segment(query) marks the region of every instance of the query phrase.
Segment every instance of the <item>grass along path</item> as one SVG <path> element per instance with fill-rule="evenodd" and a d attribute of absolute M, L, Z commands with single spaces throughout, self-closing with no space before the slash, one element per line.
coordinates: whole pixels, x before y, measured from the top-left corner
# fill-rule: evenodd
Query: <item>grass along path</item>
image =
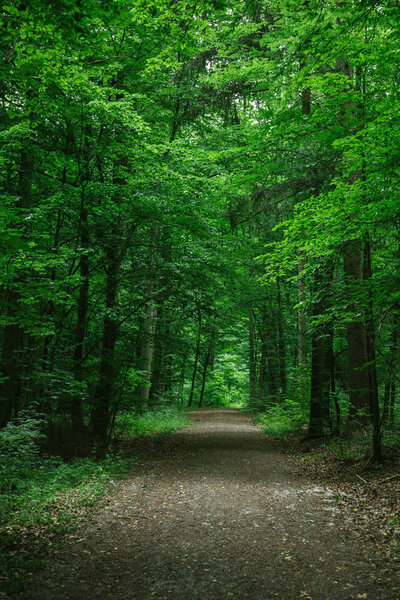
<path fill-rule="evenodd" d="M 121 485 L 119 493 L 87 523 L 69 537 L 66 547 L 48 557 L 46 569 L 35 577 L 29 590 L 19 597 L 27 600 L 138 599 L 211 599 L 248 598 L 252 600 L 290 599 L 334 600 L 363 598 L 394 600 L 400 596 L 398 576 L 374 556 L 372 547 L 363 547 L 351 537 L 331 491 L 317 486 L 298 474 L 292 461 L 278 452 L 247 415 L 228 409 L 205 409 L 194 413 L 194 424 L 151 444 L 145 440 L 147 451 L 142 453 L 133 477 Z"/>

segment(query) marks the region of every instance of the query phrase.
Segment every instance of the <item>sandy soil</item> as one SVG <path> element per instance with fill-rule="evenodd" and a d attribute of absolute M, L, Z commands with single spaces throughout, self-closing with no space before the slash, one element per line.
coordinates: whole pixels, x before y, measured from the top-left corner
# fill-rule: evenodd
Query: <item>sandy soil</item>
<path fill-rule="evenodd" d="M 335 502 L 335 495 L 331 490 L 316 486 L 300 474 L 291 460 L 281 454 L 252 422 L 250 417 L 231 409 L 205 409 L 194 413 L 192 425 L 146 447 L 131 479 L 120 486 L 118 492 L 83 526 L 69 538 L 65 547 L 48 557 L 45 570 L 35 577 L 29 590 L 20 596 L 26 600 L 159 599 L 175 600 L 248 598 L 252 600 L 285 599 L 339 600 L 362 598 L 381 600 L 400 598 L 400 578 L 390 567 L 373 555 L 373 547 L 360 546 L 360 540 L 353 539 Z"/>

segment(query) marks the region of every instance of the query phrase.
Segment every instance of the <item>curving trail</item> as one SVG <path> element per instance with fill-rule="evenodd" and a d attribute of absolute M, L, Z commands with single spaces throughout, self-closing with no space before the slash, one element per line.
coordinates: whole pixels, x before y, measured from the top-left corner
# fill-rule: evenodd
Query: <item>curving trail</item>
<path fill-rule="evenodd" d="M 142 453 L 133 477 L 119 487 L 119 492 L 91 520 L 68 540 L 67 547 L 49 557 L 46 569 L 33 580 L 31 589 L 20 597 L 29 600 L 90 600 L 96 599 L 221 600 L 240 598 L 255 600 L 283 599 L 344 600 L 363 598 L 374 600 L 397 600 L 400 595 L 400 580 L 374 557 L 371 550 L 359 546 L 346 529 L 343 518 L 338 512 L 332 492 L 318 487 L 299 475 L 290 460 L 277 452 L 248 416 L 232 409 L 206 409 L 194 412 L 192 425 L 163 439 Z"/>

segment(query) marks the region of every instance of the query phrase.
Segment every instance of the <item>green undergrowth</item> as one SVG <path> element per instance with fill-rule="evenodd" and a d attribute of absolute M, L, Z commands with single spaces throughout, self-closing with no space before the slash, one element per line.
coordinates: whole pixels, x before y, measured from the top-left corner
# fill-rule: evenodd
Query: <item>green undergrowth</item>
<path fill-rule="evenodd" d="M 101 461 L 97 461 L 90 457 L 64 461 L 58 456 L 43 455 L 39 450 L 45 439 L 46 423 L 43 417 L 21 416 L 18 423 L 9 423 L 0 433 L 0 588 L 0 599 L 11 598 L 25 589 L 27 575 L 41 566 L 40 556 L 45 548 L 61 540 L 60 534 L 74 529 L 79 521 L 86 517 L 89 510 L 97 504 L 104 494 L 115 488 L 117 480 L 129 475 L 136 460 L 135 455 L 121 457 L 111 454 Z M 139 414 L 124 411 L 117 416 L 114 426 L 114 437 L 140 437 L 155 434 L 164 434 L 186 426 L 189 422 L 186 412 L 178 407 L 170 407 Z"/>
<path fill-rule="evenodd" d="M 122 412 L 117 415 L 114 428 L 116 438 L 132 436 L 139 437 L 158 434 L 165 434 L 184 427 L 189 424 L 187 413 L 181 407 L 169 407 L 146 412 L 141 414 L 130 412 Z"/>
<path fill-rule="evenodd" d="M 117 456 L 110 456 L 102 461 L 96 461 L 92 458 L 78 458 L 64 463 L 60 457 L 42 455 L 39 450 L 43 437 L 44 423 L 42 419 L 25 417 L 18 424 L 10 423 L 0 432 L 0 585 L 2 590 L 0 598 L 10 598 L 24 589 L 27 574 L 41 566 L 40 554 L 46 546 L 56 543 L 59 534 L 73 529 L 79 521 L 85 517 L 90 509 L 96 505 L 104 494 L 116 485 L 116 480 L 129 474 L 135 461 L 135 456 L 122 459 Z"/>
<path fill-rule="evenodd" d="M 264 433 L 275 436 L 279 436 L 302 430 L 307 421 L 307 416 L 301 405 L 293 401 L 285 400 L 284 403 L 274 405 L 268 408 L 265 412 L 258 414 L 255 418 L 255 423 L 261 425 Z"/>

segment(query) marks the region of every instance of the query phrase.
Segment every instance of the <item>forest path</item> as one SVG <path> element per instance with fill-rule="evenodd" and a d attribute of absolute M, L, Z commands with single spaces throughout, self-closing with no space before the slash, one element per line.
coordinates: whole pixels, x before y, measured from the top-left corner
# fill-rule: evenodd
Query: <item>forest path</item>
<path fill-rule="evenodd" d="M 292 599 L 333 600 L 364 598 L 378 600 L 399 599 L 400 593 L 393 588 L 399 584 L 384 565 L 373 558 L 370 550 L 360 547 L 346 531 L 344 519 L 337 510 L 333 493 L 316 486 L 298 474 L 292 461 L 278 452 L 268 438 L 252 425 L 251 417 L 232 409 L 205 409 L 193 412 L 193 424 L 150 445 L 141 455 L 132 478 L 120 485 L 119 492 L 67 541 L 67 546 L 50 556 L 45 569 L 35 577 L 30 589 L 20 596 L 28 600 L 161 599 L 175 600 L 247 598 L 251 600 Z"/>

